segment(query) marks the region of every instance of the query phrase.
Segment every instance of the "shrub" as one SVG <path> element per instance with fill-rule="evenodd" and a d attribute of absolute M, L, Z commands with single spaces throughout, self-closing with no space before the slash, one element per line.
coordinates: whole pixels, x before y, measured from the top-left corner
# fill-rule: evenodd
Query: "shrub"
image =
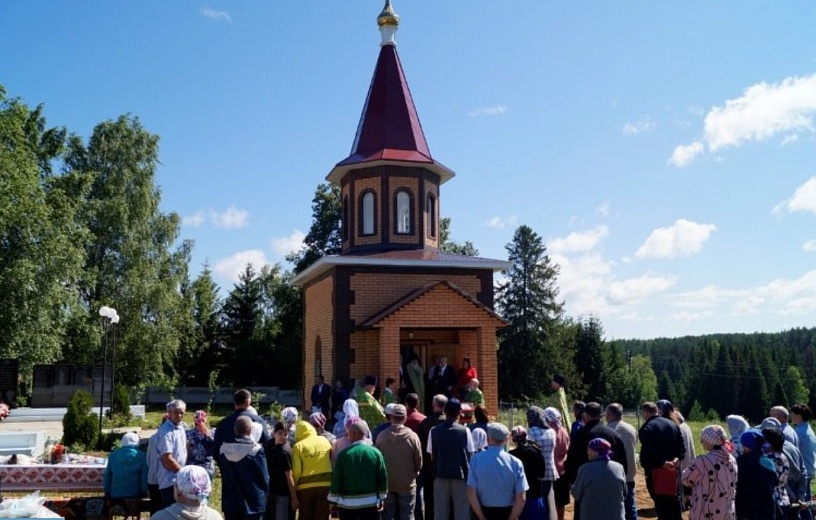
<path fill-rule="evenodd" d="M 66 414 L 63 419 L 63 444 L 68 445 L 76 445 L 80 444 L 86 447 L 90 447 L 95 445 L 98 433 L 97 428 L 97 417 L 91 413 L 93 405 L 93 397 L 89 392 L 82 390 L 77 390 L 73 395 L 68 405 Z"/>
<path fill-rule="evenodd" d="M 108 418 L 118 425 L 127 425 L 133 417 L 130 411 L 130 398 L 128 390 L 123 385 L 117 384 L 114 389 L 111 406 L 108 412 Z"/>

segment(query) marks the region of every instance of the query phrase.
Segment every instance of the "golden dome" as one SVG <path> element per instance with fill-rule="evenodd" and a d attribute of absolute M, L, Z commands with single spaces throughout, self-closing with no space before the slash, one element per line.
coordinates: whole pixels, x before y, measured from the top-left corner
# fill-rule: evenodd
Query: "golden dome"
<path fill-rule="evenodd" d="M 391 5 L 391 0 L 386 0 L 385 5 L 382 11 L 377 18 L 377 22 L 379 27 L 388 26 L 399 26 L 399 16 L 395 14 L 395 13 Z"/>

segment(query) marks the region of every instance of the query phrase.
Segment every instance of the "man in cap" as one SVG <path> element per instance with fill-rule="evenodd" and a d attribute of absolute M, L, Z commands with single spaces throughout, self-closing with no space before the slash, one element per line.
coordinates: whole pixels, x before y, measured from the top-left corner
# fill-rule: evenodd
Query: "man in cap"
<path fill-rule="evenodd" d="M 407 415 L 407 410 L 405 406 L 400 404 L 394 404 L 390 414 L 390 425 L 376 437 L 376 446 L 381 452 L 385 460 L 388 476 L 389 489 L 384 511 L 383 520 L 413 520 L 416 501 L 416 480 L 422 466 L 421 444 L 418 435 L 405 426 Z"/>
<path fill-rule="evenodd" d="M 469 520 L 470 514 L 466 487 L 466 481 L 468 474 L 468 462 L 474 451 L 473 440 L 469 429 L 457 422 L 462 405 L 458 399 L 448 399 L 444 407 L 445 420 L 430 431 L 427 446 L 427 450 L 431 457 L 435 479 L 433 486 L 434 502 L 434 518 L 442 520 L 448 520 L 452 506 L 454 520 Z"/>
<path fill-rule="evenodd" d="M 470 461 L 470 469 L 467 479 L 467 496 L 469 504 L 478 520 L 516 520 L 522 513 L 525 503 L 525 494 L 529 487 L 522 462 L 503 450 L 510 432 L 502 423 L 489 423 L 487 427 L 488 449 L 475 454 Z"/>
<path fill-rule="evenodd" d="M 376 445 L 377 439 L 380 434 L 391 426 L 393 414 L 395 409 L 396 403 L 390 403 L 384 406 L 384 413 L 387 421 L 377 427 L 372 431 L 372 440 L 375 446 Z"/>
<path fill-rule="evenodd" d="M 362 389 L 357 393 L 356 398 L 359 408 L 360 418 L 365 421 L 370 429 L 374 429 L 387 421 L 385 415 L 384 410 L 373 394 L 376 388 L 377 382 L 377 377 L 372 375 L 364 377 Z"/>
<path fill-rule="evenodd" d="M 564 427 L 569 430 L 570 426 L 569 424 L 570 410 L 567 404 L 567 400 L 565 392 L 566 378 L 560 374 L 554 374 L 551 381 L 551 388 L 553 392 L 550 397 L 549 402 L 549 406 L 558 410 L 561 415 Z"/>

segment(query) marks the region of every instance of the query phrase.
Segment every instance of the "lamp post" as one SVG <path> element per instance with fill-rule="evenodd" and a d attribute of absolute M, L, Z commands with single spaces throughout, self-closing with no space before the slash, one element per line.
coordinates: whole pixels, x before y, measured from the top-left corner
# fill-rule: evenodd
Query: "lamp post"
<path fill-rule="evenodd" d="M 103 356 L 102 373 L 102 380 L 100 386 L 99 413 L 99 432 L 100 438 L 102 431 L 103 415 L 105 380 L 107 361 L 108 339 L 108 333 L 111 325 L 116 323 L 120 320 L 115 309 L 107 306 L 102 306 L 99 310 L 99 314 L 104 334 Z"/>

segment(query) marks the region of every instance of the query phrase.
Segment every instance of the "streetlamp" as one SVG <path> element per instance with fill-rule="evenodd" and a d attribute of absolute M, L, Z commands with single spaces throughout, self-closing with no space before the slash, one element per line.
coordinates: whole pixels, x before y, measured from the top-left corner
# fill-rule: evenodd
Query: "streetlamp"
<path fill-rule="evenodd" d="M 103 416 L 105 380 L 107 361 L 108 339 L 108 332 L 112 325 L 119 322 L 119 317 L 117 312 L 113 307 L 103 306 L 99 310 L 99 314 L 104 334 L 103 362 L 102 369 L 102 379 L 100 387 L 99 416 L 99 434 L 101 439 Z M 111 385 L 111 396 L 112 394 L 112 383 Z M 115 361 L 115 352 L 113 358 Z"/>

